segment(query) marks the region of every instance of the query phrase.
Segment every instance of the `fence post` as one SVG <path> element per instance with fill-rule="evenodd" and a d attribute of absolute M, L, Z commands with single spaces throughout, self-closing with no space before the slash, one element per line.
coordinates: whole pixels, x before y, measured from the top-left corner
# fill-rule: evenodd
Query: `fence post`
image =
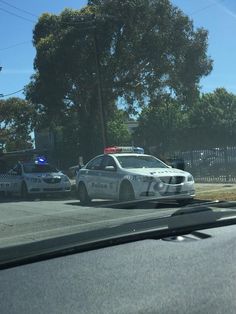
<path fill-rule="evenodd" d="M 228 156 L 228 147 L 225 147 L 224 150 L 224 160 L 225 164 L 226 178 L 227 183 L 229 180 L 229 171 Z"/>

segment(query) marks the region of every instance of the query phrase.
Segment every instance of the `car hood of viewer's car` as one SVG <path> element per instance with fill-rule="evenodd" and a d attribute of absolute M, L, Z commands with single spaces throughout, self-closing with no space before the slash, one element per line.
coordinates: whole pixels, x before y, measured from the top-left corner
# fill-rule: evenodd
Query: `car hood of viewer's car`
<path fill-rule="evenodd" d="M 149 176 L 185 176 L 189 174 L 189 173 L 178 169 L 170 168 L 134 168 L 130 168 L 128 169 L 124 169 L 128 172 L 126 173 L 133 174 Z"/>

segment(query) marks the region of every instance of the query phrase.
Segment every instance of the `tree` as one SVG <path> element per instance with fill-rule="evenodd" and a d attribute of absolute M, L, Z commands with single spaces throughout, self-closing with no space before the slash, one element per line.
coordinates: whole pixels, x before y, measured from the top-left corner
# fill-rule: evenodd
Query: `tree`
<path fill-rule="evenodd" d="M 176 151 L 208 148 L 228 146 L 236 144 L 236 95 L 228 92 L 223 88 L 217 88 L 213 93 L 203 93 L 189 110 L 185 110 L 185 108 L 176 101 L 164 99 L 160 100 L 159 104 L 155 104 L 144 109 L 139 116 L 139 126 L 136 131 L 135 138 L 136 142 L 149 147 L 156 146 L 158 153 L 168 152 L 172 153 Z"/>
<path fill-rule="evenodd" d="M 148 104 L 159 104 L 158 99 L 163 96 L 168 95 L 180 101 L 185 107 L 190 107 L 198 94 L 199 80 L 211 71 L 212 62 L 207 56 L 207 32 L 203 29 L 194 29 L 192 21 L 177 8 L 172 5 L 169 0 L 122 0 L 95 0 L 89 2 L 87 6 L 80 10 L 65 10 L 59 15 L 42 14 L 34 30 L 33 41 L 36 51 L 36 57 L 34 63 L 35 73 L 26 89 L 27 98 L 37 105 L 38 111 L 42 113 L 42 126 L 48 125 L 52 128 L 65 124 L 65 116 L 70 108 L 74 108 L 77 113 L 78 121 L 78 134 L 80 145 L 80 150 L 88 157 L 102 151 L 100 110 L 98 98 L 98 86 L 102 97 L 105 130 L 116 111 L 116 104 L 120 98 L 127 104 L 127 109 L 139 108 Z M 95 62 L 98 55 L 98 64 Z"/>
<path fill-rule="evenodd" d="M 222 88 L 217 88 L 214 92 L 202 94 L 195 106 L 190 110 L 189 115 L 189 124 L 191 136 L 195 132 L 194 142 L 199 146 L 209 147 L 210 146 L 216 146 L 216 147 L 228 145 L 236 145 L 235 135 L 236 137 L 236 95 L 229 93 L 226 89 Z"/>
<path fill-rule="evenodd" d="M 107 142 L 109 146 L 118 145 L 124 146 L 127 145 L 131 145 L 132 143 L 131 135 L 125 122 L 128 121 L 127 116 L 127 114 L 122 110 L 117 110 L 110 121 L 108 121 L 107 126 L 107 134 L 108 142 Z"/>
<path fill-rule="evenodd" d="M 0 140 L 8 151 L 25 149 L 32 148 L 32 139 L 30 133 L 32 132 L 35 113 L 34 107 L 32 106 L 26 101 L 19 98 L 10 98 L 6 100 L 0 100 Z"/>
<path fill-rule="evenodd" d="M 135 135 L 135 141 L 137 145 L 143 145 L 146 149 L 157 154 L 162 155 L 173 152 L 181 148 L 180 142 L 181 140 L 183 130 L 187 120 L 187 115 L 180 104 L 176 101 L 168 97 L 163 97 L 159 99 L 158 103 L 155 102 L 148 106 L 143 109 L 139 116 L 138 120 L 139 124 L 136 130 Z"/>
<path fill-rule="evenodd" d="M 177 8 L 171 5 L 170 1 L 166 0 L 153 1 L 149 0 L 131 0 L 127 1 L 111 0 L 93 0 L 88 3 L 96 6 L 98 13 L 102 16 L 109 16 L 106 19 L 107 26 L 113 27 L 112 54 L 110 58 L 113 62 L 116 72 L 117 87 L 120 86 L 120 92 L 132 103 L 136 99 L 145 101 L 147 97 L 154 98 L 158 95 L 168 92 L 180 99 L 182 103 L 188 105 L 192 103 L 194 99 L 198 94 L 198 85 L 201 77 L 209 74 L 212 68 L 212 60 L 208 58 L 206 54 L 207 46 L 207 30 L 201 29 L 194 30 L 192 21 Z M 112 16 L 113 20 L 109 17 Z"/>

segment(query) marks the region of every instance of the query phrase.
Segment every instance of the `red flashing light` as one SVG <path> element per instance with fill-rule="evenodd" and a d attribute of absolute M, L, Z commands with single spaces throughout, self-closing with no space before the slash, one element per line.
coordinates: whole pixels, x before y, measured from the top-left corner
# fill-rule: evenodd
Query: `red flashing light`
<path fill-rule="evenodd" d="M 118 146 L 114 146 L 112 147 L 108 147 L 104 149 L 104 154 L 108 154 L 125 153 L 137 153 L 144 154 L 144 152 L 143 148 L 137 147 L 131 147 L 133 146 L 127 147 L 123 146 L 119 147 Z"/>
<path fill-rule="evenodd" d="M 119 153 L 123 150 L 119 147 L 116 146 L 112 147 L 108 147 L 104 149 L 104 154 L 110 154 Z"/>

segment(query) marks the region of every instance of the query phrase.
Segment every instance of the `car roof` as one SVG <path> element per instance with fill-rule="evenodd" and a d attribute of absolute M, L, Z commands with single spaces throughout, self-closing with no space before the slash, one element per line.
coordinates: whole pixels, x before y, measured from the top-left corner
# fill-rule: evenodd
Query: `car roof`
<path fill-rule="evenodd" d="M 151 155 L 136 153 L 117 153 L 113 154 L 104 154 L 106 155 L 118 157 L 121 156 L 139 156 L 137 157 L 142 156 L 148 156 L 150 157 Z"/>

